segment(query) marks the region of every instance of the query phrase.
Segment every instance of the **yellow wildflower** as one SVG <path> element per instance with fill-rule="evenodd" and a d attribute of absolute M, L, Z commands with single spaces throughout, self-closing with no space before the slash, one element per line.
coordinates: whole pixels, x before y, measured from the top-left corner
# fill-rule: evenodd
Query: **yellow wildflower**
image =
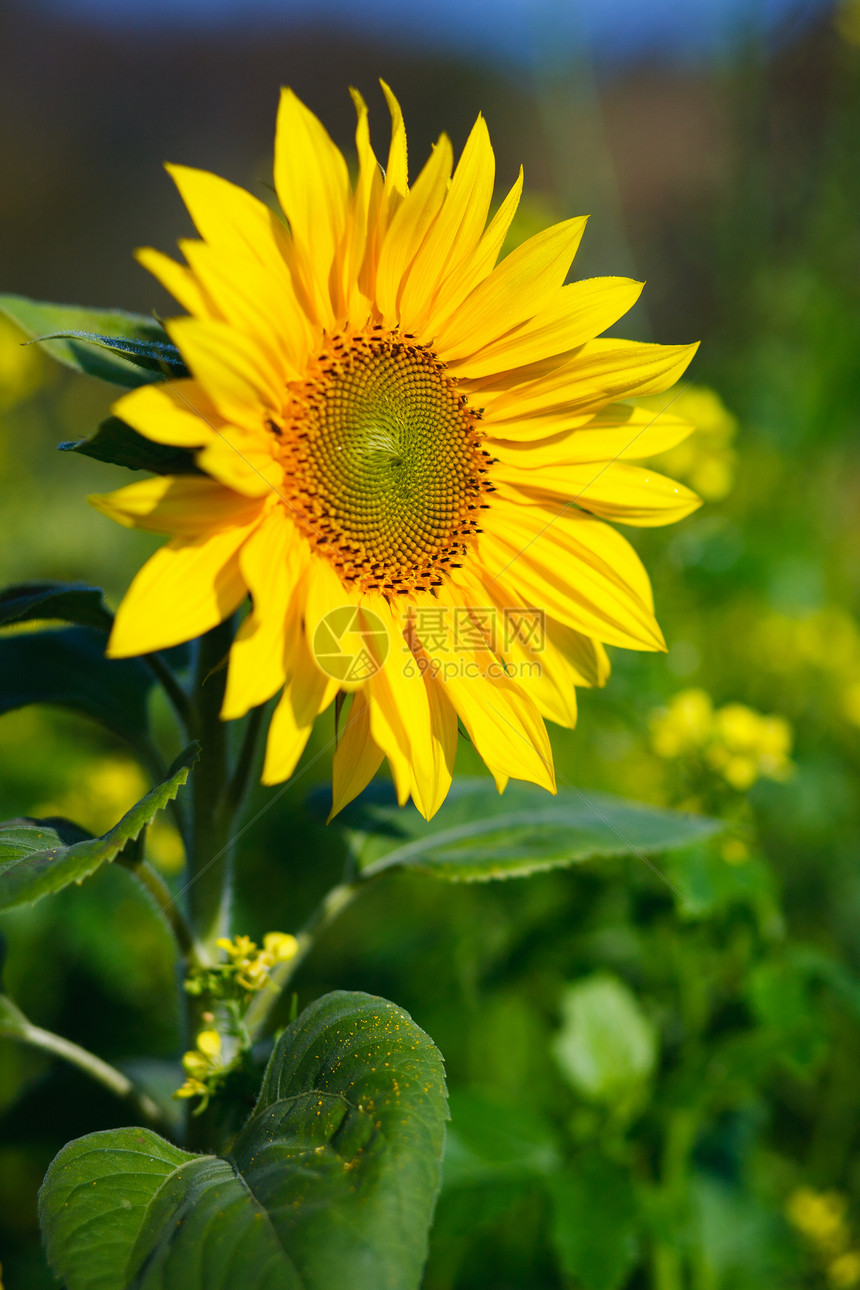
<path fill-rule="evenodd" d="M 710 738 L 713 727 L 713 705 L 709 695 L 703 689 L 689 689 L 674 696 L 667 708 L 661 709 L 652 714 L 651 723 L 652 746 L 659 756 L 669 759 L 702 747 Z"/>
<path fill-rule="evenodd" d="M 793 1226 L 815 1245 L 824 1249 L 839 1250 L 848 1244 L 848 1234 L 845 1219 L 847 1205 L 845 1197 L 835 1191 L 817 1192 L 806 1185 L 796 1189 L 790 1196 L 786 1205 L 786 1214 Z"/>
<path fill-rule="evenodd" d="M 296 955 L 298 948 L 298 942 L 295 936 L 278 932 L 271 932 L 264 935 L 263 942 L 265 952 L 271 955 L 275 962 L 284 962 L 292 960 Z"/>
<path fill-rule="evenodd" d="M 655 396 L 637 401 L 643 406 L 658 412 L 665 408 L 672 413 L 688 420 L 698 427 L 695 434 L 659 457 L 660 466 L 669 474 L 685 481 L 706 501 L 718 501 L 728 495 L 734 484 L 736 457 L 732 442 L 737 431 L 737 420 L 725 407 L 716 392 L 704 386 L 689 385 L 678 393 L 667 406 L 667 396 Z"/>

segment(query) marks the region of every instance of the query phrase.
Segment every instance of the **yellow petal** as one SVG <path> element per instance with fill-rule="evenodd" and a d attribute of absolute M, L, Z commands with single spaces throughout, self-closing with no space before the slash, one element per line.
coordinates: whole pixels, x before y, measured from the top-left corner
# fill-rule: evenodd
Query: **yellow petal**
<path fill-rule="evenodd" d="M 283 380 L 252 340 L 226 323 L 192 318 L 180 318 L 167 322 L 166 329 L 183 356 L 196 379 L 203 385 L 211 400 L 227 420 L 235 424 L 264 433 L 263 426 L 267 417 L 281 413 L 283 405 Z"/>
<path fill-rule="evenodd" d="M 95 508 L 126 527 L 137 527 L 156 532 L 192 536 L 234 526 L 246 526 L 260 515 L 260 501 L 243 497 L 205 477 L 190 475 L 186 476 L 157 476 L 103 495 L 92 494 L 88 499 Z"/>
<path fill-rule="evenodd" d="M 407 140 L 403 115 L 398 101 L 389 87 L 384 81 L 379 81 L 388 105 L 391 118 L 391 139 L 385 173 L 385 190 L 387 195 L 397 194 L 402 196 L 406 194 L 408 186 L 408 173 Z"/>
<path fill-rule="evenodd" d="M 350 709 L 343 726 L 333 760 L 332 808 L 328 818 L 328 822 L 351 801 L 359 795 L 370 782 L 382 763 L 384 755 L 382 751 L 374 742 L 371 734 L 369 706 L 365 693 L 360 690 L 353 696 Z"/>
<path fill-rule="evenodd" d="M 284 481 L 283 468 L 272 455 L 272 445 L 270 439 L 238 427 L 228 425 L 216 432 L 212 439 L 197 455 L 197 465 L 216 480 L 235 491 L 254 498 L 277 498 L 287 507 L 287 501 L 283 486 Z"/>
<path fill-rule="evenodd" d="M 222 317 L 218 305 L 205 292 L 188 267 L 179 264 L 163 253 L 153 248 L 140 248 L 135 253 L 135 258 L 145 268 L 164 286 L 189 313 L 199 317 Z"/>
<path fill-rule="evenodd" d="M 443 711 L 436 714 L 441 728 L 435 728 L 430 697 L 423 673 L 404 636 L 400 607 L 389 608 L 382 596 L 368 596 L 363 603 L 362 612 L 373 612 L 385 623 L 390 643 L 384 663 L 369 679 L 368 686 L 371 702 L 371 727 L 374 738 L 389 759 L 396 784 L 411 793 L 419 810 L 429 819 L 450 788 L 452 766 L 449 762 L 449 747 L 443 742 L 446 732 Z"/>
<path fill-rule="evenodd" d="M 284 249 L 289 245 L 288 235 L 273 212 L 244 189 L 208 172 L 183 166 L 167 165 L 167 169 L 174 181 L 200 235 L 214 246 L 247 254 L 258 260 L 273 273 L 283 272 Z"/>
<path fill-rule="evenodd" d="M 445 199 L 453 159 L 450 140 L 442 134 L 428 161 L 395 213 L 387 230 L 380 255 L 376 286 L 376 301 L 385 321 L 392 327 L 400 320 L 399 295 L 405 274 L 411 265 Z"/>
<path fill-rule="evenodd" d="M 523 172 L 521 168 L 516 182 L 503 201 L 473 253 L 451 270 L 437 293 L 424 325 L 417 334 L 423 343 L 433 343 L 438 332 L 455 317 L 462 303 L 479 284 L 485 280 L 494 268 L 519 203 L 523 184 Z"/>
<path fill-rule="evenodd" d="M 455 632 L 450 629 L 444 634 L 422 633 L 419 620 L 415 633 L 430 664 L 435 681 L 442 685 L 446 696 L 465 726 L 479 754 L 494 774 L 528 780 L 555 792 L 551 749 L 543 721 L 533 702 L 519 685 L 506 675 L 503 663 L 489 650 L 471 645 L 466 651 L 458 648 Z M 460 589 L 449 583 L 438 589 L 437 600 L 451 612 L 468 610 L 468 596 Z"/>
<path fill-rule="evenodd" d="M 530 238 L 507 257 L 472 293 L 437 336 L 435 343 L 440 356 L 446 363 L 473 354 L 504 335 L 511 329 L 531 318 L 547 305 L 563 283 L 585 228 L 586 218 L 579 217 L 556 225 Z"/>
<path fill-rule="evenodd" d="M 183 240 L 180 247 L 207 297 L 216 300 L 223 320 L 252 339 L 284 382 L 300 375 L 310 346 L 311 334 L 308 321 L 296 298 L 286 273 L 276 278 L 255 259 L 242 253 L 227 251 L 199 241 Z"/>
<path fill-rule="evenodd" d="M 246 596 L 246 587 L 239 568 L 238 551 L 253 529 L 254 525 L 244 528 L 231 528 L 196 538 L 176 538 L 160 549 L 138 572 L 119 608 L 107 649 L 108 657 L 126 657 L 163 649 L 197 637 L 215 626 L 235 610 Z"/>
<path fill-rule="evenodd" d="M 496 514 L 479 539 L 479 553 L 490 579 L 546 609 L 547 613 L 581 633 L 607 643 L 635 649 L 662 649 L 666 648 L 649 603 L 650 590 L 638 559 L 620 534 L 580 512 L 566 510 L 557 515 L 540 507 L 516 507 L 499 503 Z"/>
<path fill-rule="evenodd" d="M 190 380 L 178 380 L 169 382 L 148 384 L 138 388 L 118 400 L 110 409 L 114 414 L 141 434 L 156 442 L 194 448 L 207 444 L 225 423 L 200 384 Z"/>
<path fill-rule="evenodd" d="M 495 170 L 494 156 L 485 121 L 480 115 L 470 134 L 450 184 L 450 188 L 438 215 L 413 261 L 402 292 L 401 316 L 409 321 L 410 330 L 416 330 L 424 320 L 425 312 L 440 284 L 455 265 L 459 264 L 475 250 L 484 228 L 492 196 Z"/>
<path fill-rule="evenodd" d="M 367 106 L 357 90 L 351 89 L 357 115 L 355 142 L 358 161 L 358 175 L 352 202 L 352 215 L 349 225 L 347 248 L 344 260 L 342 289 L 347 299 L 347 315 L 354 319 L 363 312 L 362 304 L 372 293 L 376 277 L 378 257 L 380 207 L 383 195 L 383 174 L 371 144 Z"/>
<path fill-rule="evenodd" d="M 698 344 L 675 346 L 598 339 L 589 342 L 556 369 L 522 384 L 512 383 L 504 389 L 504 380 L 493 383 L 493 378 L 476 381 L 473 400 L 485 407 L 487 423 L 506 422 L 556 412 L 573 416 L 586 412 L 596 412 L 604 405 L 621 398 L 664 391 L 678 380 L 698 348 Z M 493 429 L 499 437 L 512 437 L 498 429 Z"/>
<path fill-rule="evenodd" d="M 623 403 L 615 403 L 586 419 L 573 429 L 562 429 L 555 422 L 565 423 L 564 414 L 551 423 L 537 418 L 520 422 L 516 428 L 530 433 L 519 441 L 495 437 L 503 427 L 493 425 L 492 453 L 506 465 L 521 469 L 544 468 L 553 464 L 575 464 L 628 458 L 635 459 L 654 456 L 675 446 L 689 436 L 695 428 L 692 423 L 667 411 L 657 412 Z"/>
<path fill-rule="evenodd" d="M 572 350 L 597 336 L 628 312 L 641 293 L 644 284 L 623 278 L 598 278 L 572 283 L 561 287 L 556 296 L 541 312 L 500 339 L 476 351 L 469 357 L 449 361 L 449 369 L 452 375 L 475 379 L 511 369 Z"/>
<path fill-rule="evenodd" d="M 617 522 L 640 526 L 655 526 L 676 522 L 696 509 L 702 500 L 689 489 L 654 471 L 620 462 L 548 467 L 544 469 L 520 471 L 496 467 L 493 477 L 512 498 L 525 502 L 534 501 L 546 504 L 574 503 L 586 511 Z"/>
<path fill-rule="evenodd" d="M 308 557 L 305 545 L 280 510 L 267 515 L 239 552 L 240 571 L 252 597 L 252 609 L 239 628 L 230 653 L 227 683 L 221 714 L 223 719 L 235 719 L 267 700 L 281 688 L 286 678 L 285 638 L 288 630 L 300 630 L 299 616 L 290 614 L 291 603 Z"/>
<path fill-rule="evenodd" d="M 294 631 L 292 637 L 291 678 L 273 715 L 268 735 L 262 782 L 267 785 L 282 782 L 290 777 L 304 749 L 317 716 L 333 700 L 336 689 L 315 664 L 300 632 Z"/>
<path fill-rule="evenodd" d="M 276 131 L 274 177 L 278 198 L 287 217 L 308 293 L 317 308 L 319 321 L 326 324 L 334 317 L 328 286 L 336 256 L 341 249 L 346 227 L 349 193 L 349 176 L 344 158 L 317 117 L 287 88 L 281 94 Z"/>

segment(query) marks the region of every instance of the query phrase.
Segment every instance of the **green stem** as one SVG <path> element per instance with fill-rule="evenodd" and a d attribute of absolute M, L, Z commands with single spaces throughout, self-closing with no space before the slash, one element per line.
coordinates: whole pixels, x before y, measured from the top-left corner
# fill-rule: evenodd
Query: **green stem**
<path fill-rule="evenodd" d="M 233 816 L 226 792 L 229 779 L 227 731 L 219 716 L 226 685 L 226 662 L 233 636 L 232 618 L 214 628 L 199 640 L 194 690 L 195 732 L 202 745 L 201 756 L 191 775 L 192 821 L 188 884 L 190 923 L 198 941 L 211 953 L 218 937 L 228 933 L 232 864 L 231 835 Z"/>
<path fill-rule="evenodd" d="M 194 715 L 188 696 L 171 669 L 158 652 L 144 656 L 144 660 L 159 682 L 167 695 L 186 734 L 192 735 L 194 727 Z"/>
<path fill-rule="evenodd" d="M 87 1050 L 63 1037 L 32 1024 L 21 1014 L 15 1021 L 14 1025 L 0 1025 L 0 1033 L 56 1056 L 76 1066 L 128 1104 L 151 1126 L 165 1130 L 164 1117 L 155 1101 L 136 1087 L 126 1075 Z"/>
<path fill-rule="evenodd" d="M 164 881 L 152 866 L 140 858 L 120 855 L 116 862 L 135 876 L 153 899 L 157 907 L 172 931 L 183 959 L 195 963 L 200 960 L 199 949 L 192 932 L 181 910 Z"/>
<path fill-rule="evenodd" d="M 256 1040 L 265 1025 L 272 1010 L 285 990 L 295 972 L 313 947 L 320 934 L 351 904 L 366 883 L 363 879 L 341 882 L 329 891 L 317 907 L 297 936 L 298 946 L 296 954 L 289 962 L 276 965 L 271 971 L 269 983 L 254 998 L 246 1014 L 245 1025 L 251 1038 Z"/>
<path fill-rule="evenodd" d="M 259 739 L 268 710 L 268 704 L 262 704 L 250 712 L 235 769 L 227 791 L 227 803 L 234 817 L 238 816 L 244 803 L 257 758 Z"/>

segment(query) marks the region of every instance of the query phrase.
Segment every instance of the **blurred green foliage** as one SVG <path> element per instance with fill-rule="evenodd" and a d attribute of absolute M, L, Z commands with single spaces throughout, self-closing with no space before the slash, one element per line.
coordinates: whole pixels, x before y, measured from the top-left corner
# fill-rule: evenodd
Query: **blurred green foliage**
<path fill-rule="evenodd" d="M 720 70 L 735 116 L 720 201 L 685 213 L 670 251 L 655 233 L 643 256 L 683 299 L 684 326 L 701 305 L 712 321 L 692 379 L 718 392 L 738 431 L 699 439 L 698 457 L 677 465 L 715 499 L 675 529 L 634 533 L 652 577 L 669 657 L 613 654 L 614 673 L 606 692 L 582 692 L 579 729 L 553 733 L 561 781 L 662 804 L 693 806 L 731 819 L 729 837 L 658 862 L 632 857 L 497 885 L 451 886 L 404 875 L 371 890 L 324 939 L 297 979 L 301 1005 L 334 987 L 378 992 L 406 1007 L 446 1055 L 453 1115 L 426 1290 L 622 1290 L 786 1290 L 860 1285 L 860 1098 L 860 961 L 855 930 L 860 909 L 860 563 L 860 293 L 856 273 L 860 124 L 860 48 L 832 38 L 813 140 L 787 145 L 773 116 L 768 61 L 742 50 Z M 181 1046 L 169 940 L 126 873 L 106 867 L 87 884 L 1 919 L 9 950 L 4 983 L 29 1016 L 121 1064 L 134 1052 L 174 1059 Z M 52 444 L 89 435 L 109 409 L 107 388 L 62 371 L 0 326 L 0 483 L 8 540 L 0 550 L 0 584 L 43 577 L 103 584 L 113 604 L 157 539 L 114 527 L 82 502 L 87 491 L 117 486 L 124 472 L 89 459 L 52 453 Z M 3 1040 L 0 1050 L 0 1253 L 7 1290 L 53 1285 L 37 1242 L 35 1194 L 49 1160 L 71 1136 L 124 1123 L 125 1110 L 78 1074 Z M 0 720 L 0 810 L 4 819 L 72 801 L 76 820 L 98 832 L 140 796 L 127 751 L 82 717 L 30 707 Z M 258 790 L 249 814 L 266 809 L 243 839 L 240 926 L 257 938 L 272 926 L 294 929 L 342 870 L 342 836 L 307 817 L 306 796 L 329 777 L 328 731 L 319 730 L 287 790 Z M 789 779 L 758 773 L 734 785 L 701 750 L 661 751 L 653 714 L 693 687 L 718 710 L 734 703 L 788 722 L 794 735 Z M 457 771 L 485 773 L 464 744 Z M 697 279 L 681 289 L 686 265 L 696 264 Z M 548 192 L 542 208 L 567 200 Z M 168 836 L 162 870 L 172 871 Z"/>

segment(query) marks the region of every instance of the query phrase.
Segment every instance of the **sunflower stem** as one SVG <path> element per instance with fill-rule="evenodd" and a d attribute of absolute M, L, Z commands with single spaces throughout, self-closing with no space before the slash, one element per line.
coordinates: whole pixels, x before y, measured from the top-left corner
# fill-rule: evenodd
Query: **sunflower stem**
<path fill-rule="evenodd" d="M 233 637 L 233 621 L 231 617 L 198 640 L 193 697 L 196 734 L 202 745 L 201 756 L 191 775 L 191 844 L 189 857 L 188 900 L 191 927 L 197 941 L 212 955 L 218 937 L 228 934 L 232 873 L 232 834 L 234 813 L 226 791 L 229 781 L 229 761 L 227 729 L 219 717 L 226 685 L 226 664 Z"/>

